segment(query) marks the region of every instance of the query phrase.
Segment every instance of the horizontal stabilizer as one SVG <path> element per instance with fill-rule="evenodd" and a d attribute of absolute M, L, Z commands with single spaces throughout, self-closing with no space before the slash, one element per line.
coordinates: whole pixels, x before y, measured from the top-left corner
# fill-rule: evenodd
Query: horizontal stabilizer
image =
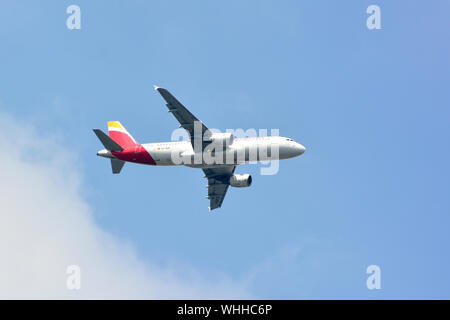
<path fill-rule="evenodd" d="M 106 149 L 112 151 L 121 152 L 123 149 L 120 145 L 113 140 L 107 135 L 102 131 L 99 129 L 93 129 L 94 132 L 97 136 Z"/>
<path fill-rule="evenodd" d="M 118 159 L 111 159 L 111 165 L 113 174 L 116 174 L 120 173 L 125 163 L 126 162 Z"/>

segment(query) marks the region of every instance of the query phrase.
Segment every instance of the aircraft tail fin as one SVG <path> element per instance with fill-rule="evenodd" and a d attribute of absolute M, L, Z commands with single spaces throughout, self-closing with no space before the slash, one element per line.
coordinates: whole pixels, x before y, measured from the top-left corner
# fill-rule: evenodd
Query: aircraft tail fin
<path fill-rule="evenodd" d="M 122 124 L 118 121 L 109 121 L 108 123 L 108 127 L 109 137 L 119 144 L 122 148 L 126 149 L 128 148 L 132 148 L 137 144 L 136 140 L 132 137 Z"/>
<path fill-rule="evenodd" d="M 126 162 L 118 159 L 111 159 L 111 163 L 112 171 L 113 174 L 119 174 L 121 171 L 125 163 Z"/>
<path fill-rule="evenodd" d="M 116 142 L 104 133 L 102 130 L 98 129 L 93 129 L 94 132 L 97 136 L 106 149 L 110 151 L 114 151 L 119 152 L 123 150 L 123 148 Z"/>

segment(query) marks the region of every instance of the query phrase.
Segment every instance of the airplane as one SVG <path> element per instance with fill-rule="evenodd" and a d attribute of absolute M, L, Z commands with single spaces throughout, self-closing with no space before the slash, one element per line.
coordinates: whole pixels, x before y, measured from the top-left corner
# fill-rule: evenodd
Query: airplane
<path fill-rule="evenodd" d="M 199 120 L 166 89 L 155 86 L 155 88 L 166 102 L 168 112 L 172 113 L 189 135 L 190 140 L 140 144 L 134 139 L 119 121 L 108 121 L 108 136 L 101 129 L 92 129 L 105 148 L 97 152 L 98 156 L 110 159 L 113 174 L 119 174 L 126 162 L 158 166 L 169 166 L 182 165 L 195 168 L 201 168 L 208 180 L 208 194 L 206 198 L 210 200 L 210 211 L 221 207 L 229 186 L 236 187 L 249 187 L 252 183 L 252 178 L 250 174 L 235 174 L 236 167 L 241 164 L 262 161 L 282 160 L 299 156 L 305 152 L 305 147 L 290 138 L 277 136 L 239 138 L 234 136 L 231 132 L 221 133 L 209 129 Z"/>

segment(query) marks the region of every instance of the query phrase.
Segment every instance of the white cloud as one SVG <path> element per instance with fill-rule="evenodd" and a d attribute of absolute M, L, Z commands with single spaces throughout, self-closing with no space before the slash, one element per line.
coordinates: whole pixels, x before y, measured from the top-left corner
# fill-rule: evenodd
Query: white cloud
<path fill-rule="evenodd" d="M 173 269 L 169 270 L 140 259 L 132 246 L 103 230 L 96 225 L 89 205 L 80 194 L 82 183 L 74 160 L 77 156 L 65 148 L 58 137 L 44 137 L 33 127 L 20 122 L 5 114 L 0 112 L 0 250 L 1 254 L 0 273 L 0 298 L 38 298 L 42 299 L 91 298 L 187 298 L 248 298 L 249 294 L 244 286 L 223 275 L 207 279 L 192 271 L 189 279 L 181 278 L 180 273 Z M 66 286 L 67 276 L 66 271 L 67 265 L 79 265 L 81 269 L 81 290 L 68 290 Z"/>

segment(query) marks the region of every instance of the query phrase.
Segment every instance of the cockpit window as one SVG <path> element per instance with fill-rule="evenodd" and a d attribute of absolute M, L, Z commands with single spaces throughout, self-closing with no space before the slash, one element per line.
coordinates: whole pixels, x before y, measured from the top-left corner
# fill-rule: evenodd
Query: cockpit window
<path fill-rule="evenodd" d="M 293 141 L 293 139 L 286 138 L 288 139 L 285 140 L 289 141 Z"/>

